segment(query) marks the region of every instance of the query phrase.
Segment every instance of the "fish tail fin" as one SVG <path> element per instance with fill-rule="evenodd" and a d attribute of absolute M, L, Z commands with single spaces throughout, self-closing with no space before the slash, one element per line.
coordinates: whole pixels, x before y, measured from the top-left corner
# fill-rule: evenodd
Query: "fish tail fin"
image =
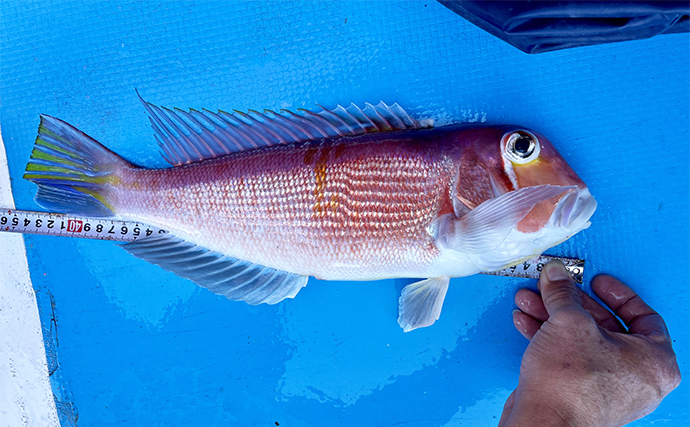
<path fill-rule="evenodd" d="M 33 150 L 23 178 L 38 184 L 38 190 L 34 200 L 41 206 L 50 211 L 98 217 L 108 217 L 115 216 L 112 200 L 112 193 L 119 180 L 118 172 L 122 167 L 131 166 L 128 162 L 76 128 L 58 119 L 41 114 L 41 121 Z"/>

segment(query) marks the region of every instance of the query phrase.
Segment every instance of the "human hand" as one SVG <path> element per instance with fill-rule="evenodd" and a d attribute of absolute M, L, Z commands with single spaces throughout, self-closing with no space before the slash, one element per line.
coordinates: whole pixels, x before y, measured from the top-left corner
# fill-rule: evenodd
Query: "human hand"
<path fill-rule="evenodd" d="M 604 275 L 595 277 L 592 282 L 592 288 L 596 294 L 627 326 L 627 330 L 613 314 L 575 286 L 570 276 L 560 262 L 551 262 L 543 268 L 538 286 L 541 296 L 525 289 L 519 290 L 514 298 L 519 309 L 513 312 L 513 324 L 530 342 L 522 360 L 518 386 L 507 399 L 498 427 L 533 426 L 578 426 L 599 427 L 620 426 L 645 416 L 653 411 L 665 396 L 680 384 L 680 373 L 666 325 L 660 315 L 653 310 L 631 289 L 613 277 Z"/>

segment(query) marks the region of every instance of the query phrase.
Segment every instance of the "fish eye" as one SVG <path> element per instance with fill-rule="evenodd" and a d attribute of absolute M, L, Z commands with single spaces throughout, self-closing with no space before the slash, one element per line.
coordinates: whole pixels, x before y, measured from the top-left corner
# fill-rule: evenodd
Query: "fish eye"
<path fill-rule="evenodd" d="M 539 156 L 540 149 L 540 145 L 537 138 L 529 132 L 520 129 L 519 131 L 511 132 L 503 136 L 504 148 L 504 156 L 513 163 L 522 164 L 528 163 L 535 159 Z"/>

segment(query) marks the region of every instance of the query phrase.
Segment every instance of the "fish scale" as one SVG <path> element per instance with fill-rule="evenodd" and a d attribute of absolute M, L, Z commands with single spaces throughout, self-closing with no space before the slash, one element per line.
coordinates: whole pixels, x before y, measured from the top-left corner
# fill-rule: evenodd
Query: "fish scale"
<path fill-rule="evenodd" d="M 376 144 L 367 144 L 355 141 L 344 144 L 337 156 L 333 147 L 316 142 L 303 144 L 299 148 L 287 146 L 263 149 L 261 155 L 243 153 L 189 165 L 177 170 L 144 170 L 132 167 L 121 175 L 122 186 L 117 195 L 118 203 L 113 207 L 124 219 L 139 218 L 195 243 L 240 259 L 328 279 L 368 279 L 396 275 L 405 276 L 429 263 L 438 251 L 426 229 L 444 206 L 449 206 L 449 180 L 445 172 L 448 165 L 441 156 L 429 156 L 418 150 L 405 150 L 400 147 L 410 142 L 392 140 Z M 391 150 L 400 152 L 398 156 L 390 155 Z M 193 214 L 189 212 L 190 205 L 195 207 Z M 195 235 L 184 230 L 195 230 Z"/>

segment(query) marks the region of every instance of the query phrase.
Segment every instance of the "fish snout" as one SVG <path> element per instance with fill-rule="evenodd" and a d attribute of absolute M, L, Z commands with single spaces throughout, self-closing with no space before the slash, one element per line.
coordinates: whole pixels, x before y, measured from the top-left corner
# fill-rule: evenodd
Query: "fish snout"
<path fill-rule="evenodd" d="M 574 234 L 579 231 L 590 226 L 589 220 L 596 209 L 598 203 L 590 193 L 587 187 L 579 187 L 567 193 L 567 194 L 560 199 L 553 213 L 551 220 L 552 226 L 570 231 Z"/>

